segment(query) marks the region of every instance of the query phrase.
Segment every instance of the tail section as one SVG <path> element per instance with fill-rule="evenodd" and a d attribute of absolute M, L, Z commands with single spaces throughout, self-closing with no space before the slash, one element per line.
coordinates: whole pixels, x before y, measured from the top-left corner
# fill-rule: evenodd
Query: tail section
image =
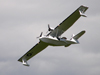
<path fill-rule="evenodd" d="M 74 36 L 73 39 L 78 40 L 85 32 L 86 31 L 81 31 L 81 32 Z"/>
<path fill-rule="evenodd" d="M 72 39 L 70 40 L 75 42 L 78 43 L 79 43 L 78 39 L 87 31 L 82 31 L 76 35 L 73 35 Z"/>

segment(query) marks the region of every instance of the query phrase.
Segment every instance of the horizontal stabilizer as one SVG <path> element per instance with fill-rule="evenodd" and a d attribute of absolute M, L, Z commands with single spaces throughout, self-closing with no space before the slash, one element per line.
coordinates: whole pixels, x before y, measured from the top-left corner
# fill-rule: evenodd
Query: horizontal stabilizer
<path fill-rule="evenodd" d="M 73 39 L 77 40 L 78 39 L 85 33 L 85 31 L 81 31 L 81 32 L 74 36 Z"/>

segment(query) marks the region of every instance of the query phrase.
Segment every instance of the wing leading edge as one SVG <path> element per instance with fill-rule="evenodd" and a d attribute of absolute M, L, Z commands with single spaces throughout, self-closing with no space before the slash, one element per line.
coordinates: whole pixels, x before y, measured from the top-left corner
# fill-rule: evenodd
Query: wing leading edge
<path fill-rule="evenodd" d="M 27 62 L 27 61 L 38 53 L 40 52 L 48 46 L 49 45 L 45 43 L 40 41 L 39 43 L 38 43 L 33 47 L 25 54 L 17 61 L 19 61 L 23 63 L 23 65 L 28 66 L 29 66 Z"/>
<path fill-rule="evenodd" d="M 81 16 L 86 17 L 84 14 L 85 12 L 88 8 L 88 7 L 81 5 L 83 6 L 81 6 L 76 10 L 67 18 L 61 23 L 52 31 L 47 35 L 51 35 L 53 37 L 57 37 L 61 36 L 64 32 L 74 24 Z"/>

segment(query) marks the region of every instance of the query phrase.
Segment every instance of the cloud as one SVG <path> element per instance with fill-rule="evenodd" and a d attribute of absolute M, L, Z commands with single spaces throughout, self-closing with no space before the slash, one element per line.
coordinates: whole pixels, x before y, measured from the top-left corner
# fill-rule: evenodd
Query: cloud
<path fill-rule="evenodd" d="M 9 74 L 12 75 L 20 75 L 18 74 L 26 75 L 30 74 L 39 75 L 41 74 L 46 75 L 92 75 L 99 75 L 100 73 L 100 67 L 99 62 L 100 64 L 99 58 L 100 60 L 99 42 L 100 34 L 99 36 L 100 29 L 99 31 L 100 25 L 99 21 L 100 17 L 99 8 L 100 3 L 99 0 L 90 0 L 86 1 L 82 0 L 69 0 L 71 1 L 65 0 L 38 0 L 1 0 L 0 5 L 0 36 L 0 63 L 0 73 L 3 75 Z M 49 47 L 44 50 L 34 57 L 27 62 L 29 62 L 31 66 L 30 67 L 26 67 L 21 64 L 21 63 L 17 61 L 18 59 L 19 58 L 33 46 L 39 41 L 35 38 L 40 35 L 41 31 L 45 32 L 43 33 L 44 35 L 47 30 L 47 24 L 51 24 L 51 27 L 55 27 L 59 24 L 67 17 L 76 9 L 81 5 L 85 5 L 89 7 L 89 8 L 86 13 L 88 17 L 86 18 L 81 17 L 69 30 L 65 32 L 62 36 L 65 36 L 69 38 L 73 33 L 76 34 L 82 30 L 86 30 L 86 32 L 83 37 L 79 38 L 80 44 L 78 45 L 73 45 L 69 47 L 65 48 L 66 47 Z"/>

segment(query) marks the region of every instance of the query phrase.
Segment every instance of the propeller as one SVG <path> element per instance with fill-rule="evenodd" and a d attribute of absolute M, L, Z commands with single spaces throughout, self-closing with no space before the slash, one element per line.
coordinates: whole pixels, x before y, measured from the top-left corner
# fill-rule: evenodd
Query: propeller
<path fill-rule="evenodd" d="M 51 29 L 49 23 L 48 25 L 48 31 L 49 31 L 53 30 Z"/>
<path fill-rule="evenodd" d="M 39 37 L 36 38 L 38 38 L 42 37 L 43 32 L 42 31 Z"/>
<path fill-rule="evenodd" d="M 49 30 L 50 31 L 53 31 L 53 27 L 52 29 L 48 23 L 48 31 L 46 32 L 47 34 Z"/>

